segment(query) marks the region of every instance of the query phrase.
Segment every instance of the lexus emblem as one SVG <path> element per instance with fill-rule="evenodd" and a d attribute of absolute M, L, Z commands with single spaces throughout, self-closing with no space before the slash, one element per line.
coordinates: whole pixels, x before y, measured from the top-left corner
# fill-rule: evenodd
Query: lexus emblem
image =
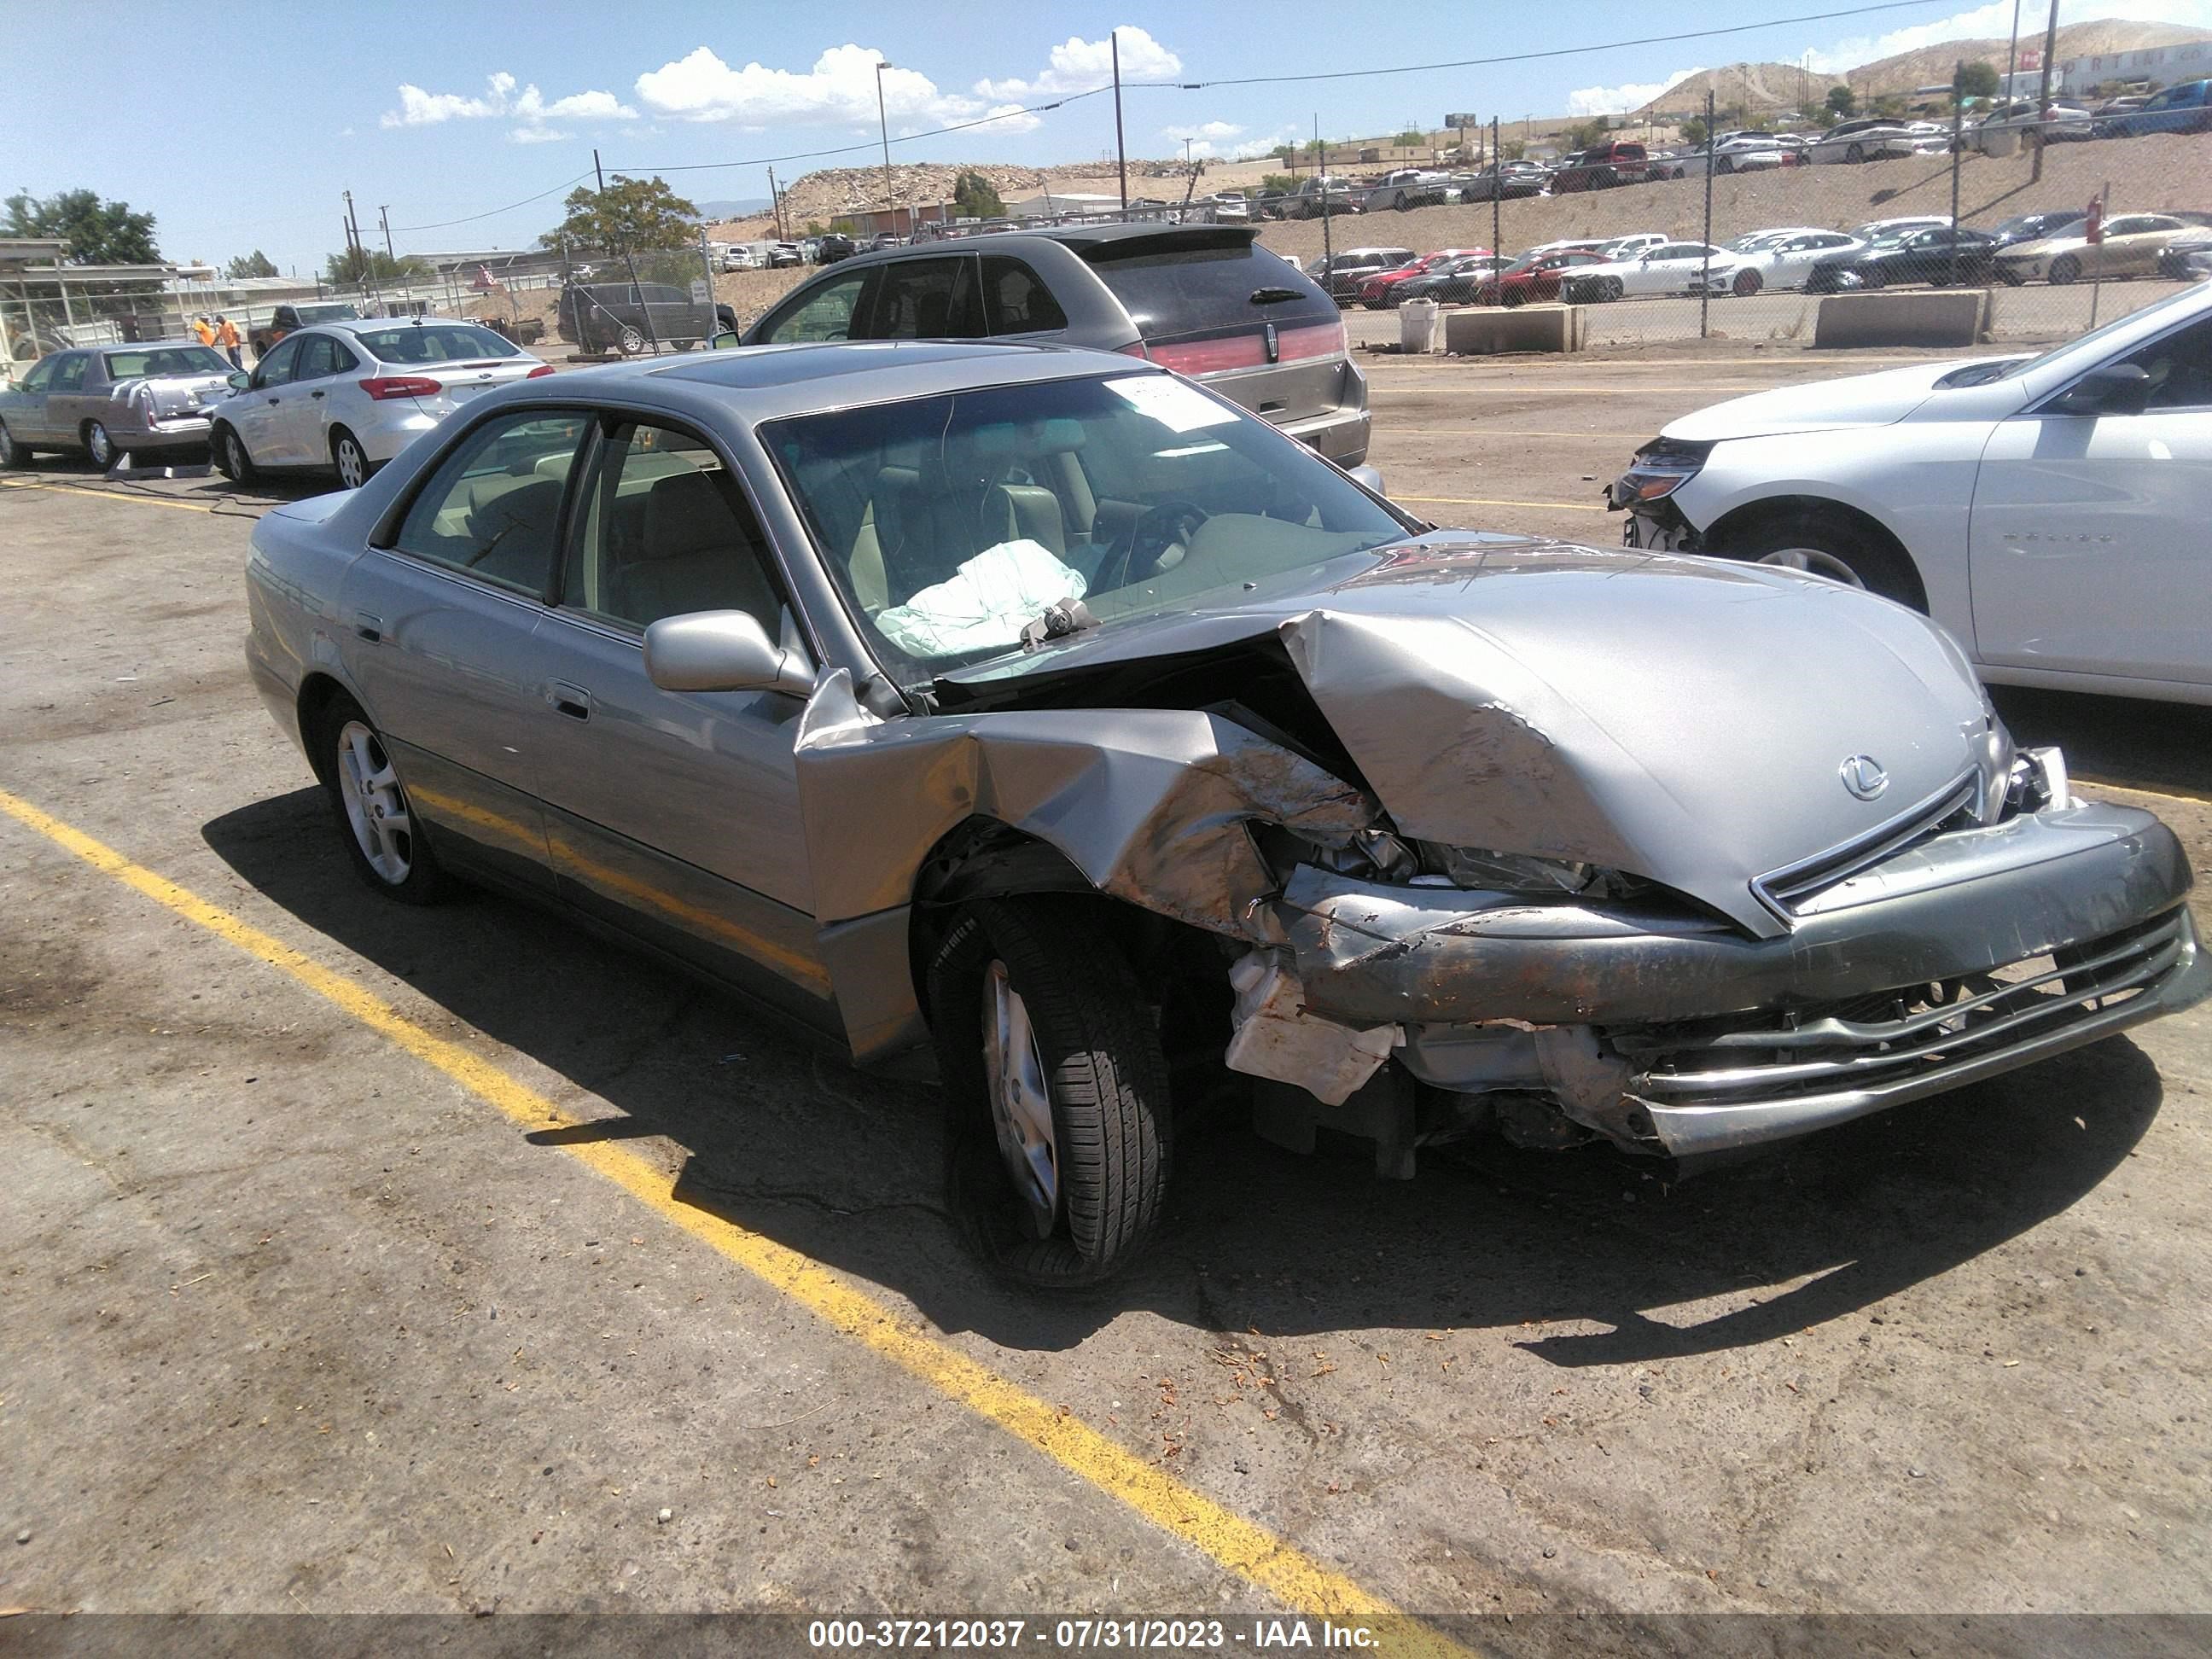
<path fill-rule="evenodd" d="M 1839 771 L 1843 783 L 1851 795 L 1863 801 L 1873 801 L 1886 791 L 1889 780 L 1885 769 L 1870 756 L 1861 754 L 1850 757 L 1842 763 Z"/>

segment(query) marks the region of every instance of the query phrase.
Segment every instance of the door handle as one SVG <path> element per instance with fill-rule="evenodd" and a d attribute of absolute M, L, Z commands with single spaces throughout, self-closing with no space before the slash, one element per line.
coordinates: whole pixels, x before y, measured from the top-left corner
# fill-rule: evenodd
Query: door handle
<path fill-rule="evenodd" d="M 325 392 L 322 390 L 316 390 L 310 394 L 311 398 L 319 399 L 325 397 Z"/>
<path fill-rule="evenodd" d="M 359 637 L 370 643 L 380 642 L 382 639 L 383 619 L 379 616 L 363 611 L 357 611 L 354 618 L 355 630 Z"/>
<path fill-rule="evenodd" d="M 547 700 L 559 714 L 578 720 L 588 720 L 591 711 L 591 695 L 586 689 L 566 682 L 554 681 L 548 684 L 545 694 Z"/>
<path fill-rule="evenodd" d="M 270 397 L 266 400 L 270 404 L 274 405 L 281 402 L 280 398 L 274 397 Z"/>

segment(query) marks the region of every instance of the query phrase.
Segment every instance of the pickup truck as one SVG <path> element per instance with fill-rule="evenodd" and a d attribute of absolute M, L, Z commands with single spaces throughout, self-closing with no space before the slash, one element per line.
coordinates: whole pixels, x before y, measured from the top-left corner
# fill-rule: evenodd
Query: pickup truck
<path fill-rule="evenodd" d="M 1392 172 L 1368 192 L 1362 210 L 1369 213 L 1388 209 L 1404 212 L 1419 206 L 1443 204 L 1451 181 L 1446 174 L 1419 169 L 1402 169 Z"/>
<path fill-rule="evenodd" d="M 1322 216 L 1325 210 L 1330 216 L 1359 213 L 1365 191 L 1347 180 L 1332 176 L 1325 178 L 1307 177 L 1283 198 L 1282 216 L 1286 219 L 1303 220 Z"/>
<path fill-rule="evenodd" d="M 352 302 L 326 302 L 303 304 L 281 304 L 276 307 L 269 322 L 248 331 L 247 343 L 258 361 L 289 333 L 300 328 L 327 322 L 358 319 L 362 314 Z"/>

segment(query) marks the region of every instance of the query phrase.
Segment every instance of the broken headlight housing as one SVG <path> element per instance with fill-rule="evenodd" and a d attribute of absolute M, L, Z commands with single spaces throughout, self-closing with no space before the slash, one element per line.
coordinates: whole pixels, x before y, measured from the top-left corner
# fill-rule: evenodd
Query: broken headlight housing
<path fill-rule="evenodd" d="M 1342 846 L 1322 846 L 1292 836 L 1291 860 L 1361 879 L 1395 884 L 1447 888 L 1532 897 L 1614 898 L 1629 896 L 1641 884 L 1637 878 L 1597 865 L 1488 849 L 1458 848 L 1403 837 L 1387 830 L 1370 830 L 1358 832 Z"/>
<path fill-rule="evenodd" d="M 1701 471 L 1715 445 L 1711 442 L 1695 442 L 1660 437 L 1638 449 L 1629 469 L 1611 485 L 1611 505 L 1617 508 L 1630 508 L 1666 499 Z"/>

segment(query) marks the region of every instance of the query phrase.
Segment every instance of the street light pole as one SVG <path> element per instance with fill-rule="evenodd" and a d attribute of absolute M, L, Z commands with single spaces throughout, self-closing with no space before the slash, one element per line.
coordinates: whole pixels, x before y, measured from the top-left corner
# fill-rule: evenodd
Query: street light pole
<path fill-rule="evenodd" d="M 884 71 L 895 66 L 890 63 L 879 60 L 875 66 L 876 84 L 878 100 L 879 125 L 882 136 L 884 184 L 885 197 L 885 213 L 888 219 L 893 209 L 890 164 L 889 153 L 887 117 L 882 79 Z"/>

